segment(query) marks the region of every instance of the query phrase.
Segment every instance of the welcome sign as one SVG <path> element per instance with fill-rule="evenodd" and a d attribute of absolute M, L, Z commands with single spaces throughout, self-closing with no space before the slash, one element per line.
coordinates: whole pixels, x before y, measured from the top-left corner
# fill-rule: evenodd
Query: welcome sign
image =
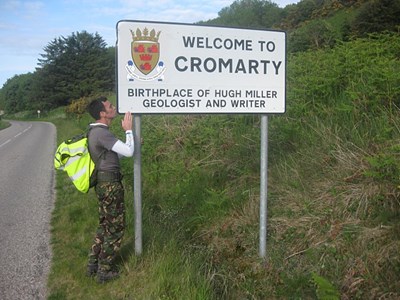
<path fill-rule="evenodd" d="M 130 112 L 137 114 L 199 113 L 203 114 L 220 113 L 264 114 L 285 112 L 286 82 L 286 33 L 281 31 L 271 31 L 172 23 L 136 21 L 120 21 L 117 25 L 117 104 L 119 113 Z"/>

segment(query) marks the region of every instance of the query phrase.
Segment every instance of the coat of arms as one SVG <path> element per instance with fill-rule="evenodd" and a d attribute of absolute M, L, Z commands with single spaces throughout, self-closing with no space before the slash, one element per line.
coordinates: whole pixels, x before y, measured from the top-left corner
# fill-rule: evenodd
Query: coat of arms
<path fill-rule="evenodd" d="M 128 72 L 128 77 L 130 81 L 135 79 L 142 80 L 156 80 L 154 79 L 162 80 L 162 75 L 164 72 L 164 63 L 159 61 L 160 57 L 160 45 L 158 41 L 161 33 L 160 31 L 156 32 L 153 28 L 150 32 L 146 27 L 141 31 L 138 27 L 136 31 L 130 30 L 132 35 L 131 50 L 132 61 L 128 61 L 126 68 Z M 156 69 L 155 75 L 149 77 L 147 76 Z"/>

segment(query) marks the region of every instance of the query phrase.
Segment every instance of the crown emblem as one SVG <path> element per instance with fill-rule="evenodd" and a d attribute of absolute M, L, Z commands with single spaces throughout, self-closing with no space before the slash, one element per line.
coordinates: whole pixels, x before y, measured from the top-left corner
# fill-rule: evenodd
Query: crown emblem
<path fill-rule="evenodd" d="M 136 34 L 133 30 L 129 30 L 131 31 L 132 39 L 134 41 L 147 41 L 158 42 L 158 40 L 161 32 L 160 30 L 157 34 L 153 28 L 149 33 L 149 30 L 146 28 L 142 29 L 144 30 L 142 32 L 138 27 L 136 30 Z"/>

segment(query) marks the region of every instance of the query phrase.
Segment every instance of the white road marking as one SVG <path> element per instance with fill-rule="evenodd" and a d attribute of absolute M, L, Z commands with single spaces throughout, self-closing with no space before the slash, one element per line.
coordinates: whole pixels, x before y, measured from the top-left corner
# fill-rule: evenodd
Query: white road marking
<path fill-rule="evenodd" d="M 26 132 L 32 127 L 32 124 L 30 124 L 30 126 L 25 129 L 21 132 L 20 132 L 13 137 L 14 139 Z M 12 141 L 12 139 L 8 139 L 8 140 L 1 144 L 0 143 L 0 148 Z"/>

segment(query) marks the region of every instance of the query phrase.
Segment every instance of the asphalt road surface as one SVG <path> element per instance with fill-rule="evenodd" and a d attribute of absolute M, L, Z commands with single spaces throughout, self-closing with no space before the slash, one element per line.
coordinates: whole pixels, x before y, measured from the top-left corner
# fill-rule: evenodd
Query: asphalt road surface
<path fill-rule="evenodd" d="M 42 122 L 23 122 L 11 121 L 12 125 L 8 128 L 0 130 L 0 299 L 6 300 L 41 299 L 46 299 L 46 291 L 47 277 L 49 272 L 51 256 L 50 239 L 50 221 L 54 200 L 54 175 L 52 158 L 55 150 L 56 130 L 54 124 Z"/>

